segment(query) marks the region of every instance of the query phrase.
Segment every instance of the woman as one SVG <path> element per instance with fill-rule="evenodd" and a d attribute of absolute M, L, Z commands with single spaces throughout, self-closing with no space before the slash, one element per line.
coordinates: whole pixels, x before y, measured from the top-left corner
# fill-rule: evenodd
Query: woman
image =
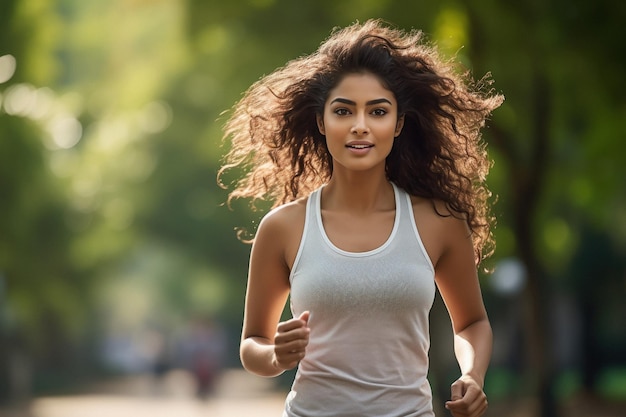
<path fill-rule="evenodd" d="M 254 84 L 236 105 L 224 133 L 233 142 L 222 171 L 241 166 L 247 171 L 228 198 L 273 199 L 276 207 L 262 219 L 252 246 L 240 354 L 243 367 L 254 374 L 271 377 L 298 366 L 296 377 L 285 404 L 284 416 L 433 416 L 432 397 L 427 377 L 429 340 L 428 317 L 437 287 L 447 307 L 453 324 L 455 352 L 462 375 L 451 385 L 451 399 L 444 404 L 454 416 L 481 416 L 487 407 L 483 384 L 491 353 L 492 336 L 477 277 L 477 265 L 488 253 L 492 241 L 488 203 L 489 193 L 484 182 L 489 166 L 479 132 L 489 114 L 502 103 L 502 97 L 484 89 L 486 82 L 473 83 L 438 55 L 436 49 L 423 41 L 421 32 L 402 32 L 374 19 L 333 32 L 315 53 L 292 61 Z M 293 319 L 279 322 L 289 295 Z"/>

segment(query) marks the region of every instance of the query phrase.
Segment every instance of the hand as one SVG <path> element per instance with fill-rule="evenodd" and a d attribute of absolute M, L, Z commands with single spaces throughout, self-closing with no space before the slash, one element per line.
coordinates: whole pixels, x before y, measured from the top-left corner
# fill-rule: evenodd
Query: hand
<path fill-rule="evenodd" d="M 445 406 L 451 413 L 455 417 L 478 417 L 484 414 L 488 405 L 486 396 L 480 384 L 471 376 L 465 375 L 460 378 L 451 385 L 451 400 L 446 402 Z"/>
<path fill-rule="evenodd" d="M 282 370 L 286 370 L 294 368 L 304 357 L 306 348 L 309 342 L 309 336 L 310 330 L 308 326 L 309 312 L 305 311 L 300 316 L 278 324 L 274 342 L 274 353 L 272 362 L 275 367 Z"/>

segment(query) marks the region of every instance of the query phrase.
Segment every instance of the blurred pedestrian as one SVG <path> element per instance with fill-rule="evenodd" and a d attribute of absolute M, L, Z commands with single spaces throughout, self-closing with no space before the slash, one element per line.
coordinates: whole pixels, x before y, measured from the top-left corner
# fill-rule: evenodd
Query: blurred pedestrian
<path fill-rule="evenodd" d="M 213 394 L 218 380 L 222 370 L 226 349 L 226 339 L 224 331 L 215 320 L 200 318 L 192 321 L 188 330 L 181 341 L 181 348 L 183 359 L 192 375 L 196 385 L 196 393 L 199 398 L 205 398 Z"/>
<path fill-rule="evenodd" d="M 285 417 L 308 416 L 433 416 L 432 394 L 428 380 L 429 314 L 437 286 L 446 304 L 455 334 L 455 351 L 462 375 L 451 386 L 451 399 L 444 404 L 454 416 L 481 416 L 488 407 L 483 385 L 491 353 L 492 334 L 477 278 L 477 265 L 489 254 L 493 242 L 485 177 L 490 165 L 479 133 L 487 117 L 503 100 L 487 88 L 488 80 L 475 81 L 461 73 L 416 31 L 404 32 L 376 19 L 335 30 L 315 53 L 295 59 L 253 84 L 236 106 L 224 130 L 232 145 L 221 173 L 233 167 L 244 168 L 245 174 L 228 198 L 271 198 L 276 204 L 260 223 L 252 246 L 240 353 L 244 368 L 257 375 L 273 376 L 299 366 L 283 412 Z M 293 318 L 280 323 L 281 312 L 290 294 Z"/>

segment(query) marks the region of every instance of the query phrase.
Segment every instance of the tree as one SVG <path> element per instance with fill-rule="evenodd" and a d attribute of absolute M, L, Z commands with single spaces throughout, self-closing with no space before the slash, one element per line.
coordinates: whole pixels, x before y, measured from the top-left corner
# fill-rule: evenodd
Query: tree
<path fill-rule="evenodd" d="M 612 53 L 615 34 L 623 16 L 611 2 L 589 4 L 584 2 L 525 2 L 502 5 L 493 2 L 466 8 L 470 24 L 471 60 L 475 68 L 492 68 L 510 106 L 494 117 L 488 136 L 497 164 L 503 164 L 499 171 L 502 176 L 497 179 L 505 228 L 511 228 L 516 242 L 509 250 L 519 255 L 526 268 L 528 280 L 525 297 L 528 308 L 526 317 L 527 355 L 531 365 L 530 387 L 541 399 L 540 415 L 551 416 L 558 415 L 553 393 L 555 373 L 550 324 L 550 304 L 557 286 L 557 280 L 579 244 L 576 238 L 580 232 L 575 222 L 587 219 L 614 218 L 614 203 L 624 200 L 623 187 L 615 182 L 615 178 L 624 178 L 622 153 L 617 150 L 619 144 L 602 132 L 620 130 L 613 118 L 622 101 L 609 86 L 623 84 L 620 75 L 625 61 L 616 59 Z M 612 167 L 611 174 L 586 169 L 592 155 L 585 150 L 599 143 L 615 152 L 604 154 L 601 164 Z M 596 204 L 606 199 L 611 201 L 609 205 Z M 615 239 L 624 239 L 623 230 L 621 235 L 614 234 Z M 603 15 L 597 21 L 589 17 Z M 603 74 L 602 79 L 589 74 Z"/>

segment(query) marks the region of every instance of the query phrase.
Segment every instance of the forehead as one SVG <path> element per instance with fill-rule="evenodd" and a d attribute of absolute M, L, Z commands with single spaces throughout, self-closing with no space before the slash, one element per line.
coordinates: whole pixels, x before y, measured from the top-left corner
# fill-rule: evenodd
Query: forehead
<path fill-rule="evenodd" d="M 349 99 L 357 103 L 364 102 L 381 98 L 385 98 L 389 100 L 394 104 L 396 103 L 394 93 L 387 89 L 384 85 L 379 77 L 371 73 L 350 73 L 343 77 L 339 83 L 330 92 L 327 101 L 327 103 L 338 97 Z"/>

